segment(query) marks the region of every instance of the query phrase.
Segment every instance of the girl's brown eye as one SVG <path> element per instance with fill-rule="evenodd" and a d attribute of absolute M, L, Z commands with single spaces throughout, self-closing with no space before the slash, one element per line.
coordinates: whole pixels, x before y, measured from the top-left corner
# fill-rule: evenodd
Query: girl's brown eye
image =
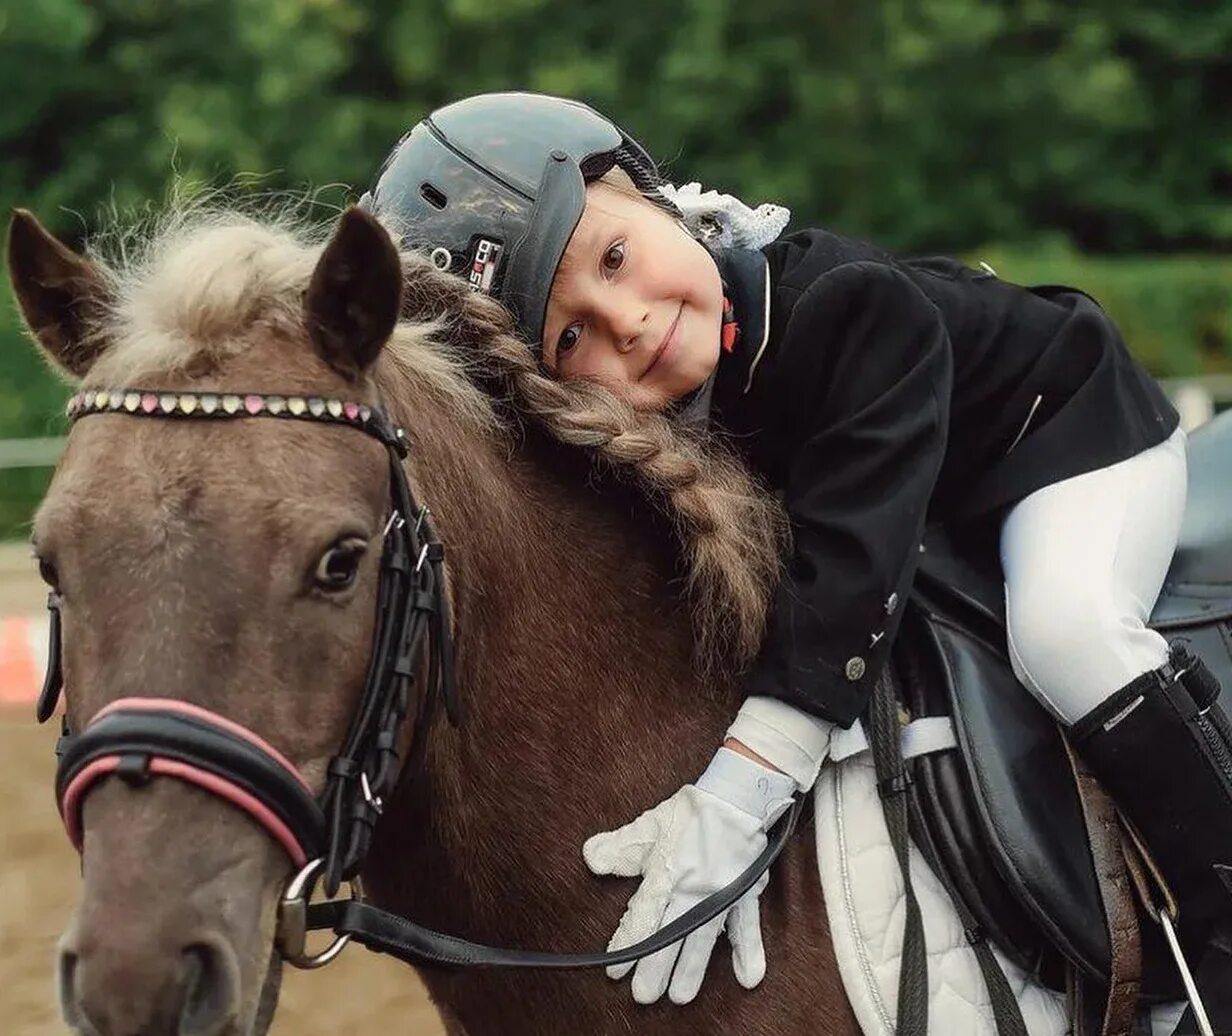
<path fill-rule="evenodd" d="M 625 246 L 623 242 L 614 244 L 605 252 L 602 263 L 605 270 L 613 272 L 619 269 L 623 264 L 625 256 Z"/>
<path fill-rule="evenodd" d="M 579 325 L 575 324 L 569 326 L 563 331 L 558 339 L 557 348 L 557 356 L 563 356 L 569 353 L 578 343 L 581 333 L 581 329 Z"/>

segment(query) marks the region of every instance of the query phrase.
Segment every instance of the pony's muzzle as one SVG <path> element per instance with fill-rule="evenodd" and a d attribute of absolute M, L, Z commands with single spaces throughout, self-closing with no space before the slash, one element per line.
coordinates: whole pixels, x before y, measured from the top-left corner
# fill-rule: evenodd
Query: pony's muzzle
<path fill-rule="evenodd" d="M 62 940 L 57 969 L 59 998 L 66 1023 L 87 1036 L 131 1036 L 134 1032 L 155 1036 L 219 1036 L 236 1031 L 240 1005 L 240 975 L 235 953 L 222 938 L 206 933 L 181 946 L 164 945 L 157 940 L 125 946 L 108 939 L 108 933 L 78 931 Z"/>

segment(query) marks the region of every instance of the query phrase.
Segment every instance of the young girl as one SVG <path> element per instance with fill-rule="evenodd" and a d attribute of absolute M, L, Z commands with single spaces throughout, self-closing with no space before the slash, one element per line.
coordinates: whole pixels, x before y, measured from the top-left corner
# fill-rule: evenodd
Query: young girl
<path fill-rule="evenodd" d="M 624 827 L 589 838 L 582 851 L 594 873 L 643 877 L 609 946 L 627 946 L 651 934 L 748 867 L 793 793 L 811 786 L 827 753 L 831 727 L 857 721 L 891 649 L 916 568 L 925 523 L 1000 517 L 1010 655 L 1016 674 L 1064 725 L 1187 897 L 1212 903 L 1213 864 L 1232 862 L 1232 788 L 1189 734 L 1189 687 L 1162 637 L 1145 626 L 1174 552 L 1186 496 L 1185 438 L 1175 412 L 1093 299 L 1065 287 L 1025 289 L 947 259 L 905 261 L 820 229 L 777 240 L 787 213 L 770 205 L 752 212 L 734 199 L 667 187 L 644 150 L 604 116 L 577 102 L 525 93 L 471 97 L 433 113 L 399 142 L 363 204 L 405 230 L 404 240 L 506 304 L 541 369 L 553 378 L 598 382 L 639 410 L 660 412 L 721 434 L 783 499 L 793 534 L 763 645 L 747 676 L 747 698 L 702 777 Z M 635 1000 L 687 1002 L 696 996 L 719 931 L 729 934 L 736 978 L 752 989 L 766 972 L 756 903 L 765 880 L 728 912 L 670 949 L 609 972 L 618 979 L 631 969 Z M 1139 778 L 1147 754 L 1160 761 L 1148 782 Z"/>

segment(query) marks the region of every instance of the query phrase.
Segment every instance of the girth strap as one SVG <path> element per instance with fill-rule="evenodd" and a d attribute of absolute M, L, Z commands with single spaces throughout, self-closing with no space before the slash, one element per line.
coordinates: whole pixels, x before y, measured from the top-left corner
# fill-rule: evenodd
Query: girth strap
<path fill-rule="evenodd" d="M 1008 980 L 993 950 L 988 933 L 971 911 L 955 886 L 930 836 L 930 829 L 924 819 L 919 796 L 913 788 L 908 801 L 910 828 L 916 844 L 936 877 L 945 890 L 959 918 L 981 974 L 989 999 L 998 1036 L 1027 1036 L 1026 1023 Z M 916 719 L 917 724 L 925 720 Z"/>
<path fill-rule="evenodd" d="M 563 970 L 603 967 L 637 960 L 677 942 L 736 903 L 760 879 L 785 848 L 794 831 L 806 800 L 797 795 L 788 811 L 772 830 L 774 837 L 749 867 L 730 883 L 643 941 L 618 951 L 594 953 L 555 953 L 499 948 L 471 942 L 422 927 L 409 920 L 359 900 L 332 901 L 307 907 L 307 927 L 308 931 L 330 930 L 341 936 L 346 935 L 371 949 L 415 965 L 480 966 Z"/>
<path fill-rule="evenodd" d="M 876 679 L 869 709 L 872 751 L 887 829 L 903 882 L 905 902 L 905 923 L 900 964 L 896 1036 L 926 1036 L 928 1027 L 928 966 L 921 911 L 911 880 L 909 869 L 908 790 L 912 779 L 901 754 L 898 704 L 889 672 L 884 668 Z"/>
<path fill-rule="evenodd" d="M 898 702 L 890 674 L 883 670 L 875 685 L 870 708 L 873 753 L 889 837 L 900 867 L 906 903 L 904 942 L 900 966 L 897 1036 L 923 1036 L 927 1033 L 929 988 L 926 949 L 922 918 L 909 872 L 909 836 L 912 816 L 921 839 L 919 848 L 944 886 L 960 918 L 988 993 L 998 1036 L 1027 1036 L 1026 1022 L 1006 976 L 994 954 L 986 936 L 950 882 L 925 837 L 928 828 L 919 817 L 919 799 L 910 791 L 913 778 L 901 751 Z"/>

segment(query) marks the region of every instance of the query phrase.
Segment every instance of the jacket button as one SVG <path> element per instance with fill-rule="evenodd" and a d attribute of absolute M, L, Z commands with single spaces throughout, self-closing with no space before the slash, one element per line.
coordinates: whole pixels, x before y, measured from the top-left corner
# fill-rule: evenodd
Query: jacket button
<path fill-rule="evenodd" d="M 866 665 L 864 659 L 858 656 L 854 656 L 847 661 L 845 667 L 845 675 L 849 681 L 857 681 L 861 679 L 865 673 L 866 669 Z"/>
<path fill-rule="evenodd" d="M 893 592 L 885 602 L 885 610 L 887 615 L 893 615 L 898 605 L 898 597 L 896 592 Z"/>

